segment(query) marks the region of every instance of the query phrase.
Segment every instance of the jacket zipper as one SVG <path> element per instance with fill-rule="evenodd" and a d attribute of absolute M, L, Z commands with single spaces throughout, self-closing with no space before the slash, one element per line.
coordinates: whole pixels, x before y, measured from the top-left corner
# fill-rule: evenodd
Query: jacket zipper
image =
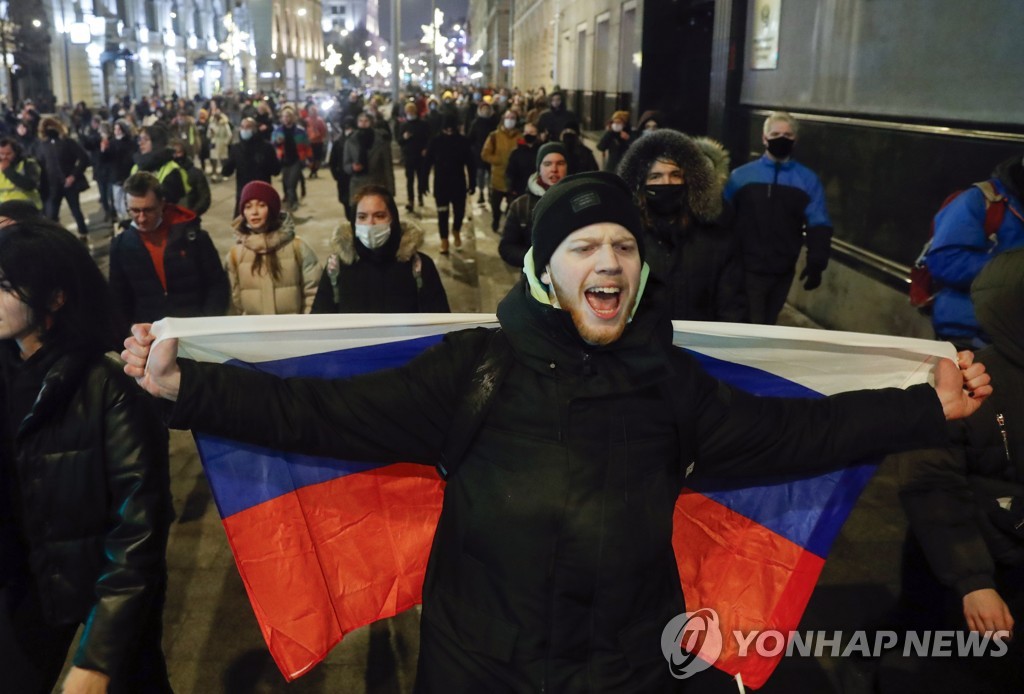
<path fill-rule="evenodd" d="M 1005 425 L 1005 416 L 1001 413 L 996 414 L 996 418 L 1003 444 L 1005 457 L 1008 463 L 1012 463 L 1008 440 L 1008 434 Z"/>

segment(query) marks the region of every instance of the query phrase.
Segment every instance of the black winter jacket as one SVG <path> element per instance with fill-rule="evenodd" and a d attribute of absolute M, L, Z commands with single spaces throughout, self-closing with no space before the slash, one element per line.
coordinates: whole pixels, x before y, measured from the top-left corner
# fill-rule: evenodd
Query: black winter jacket
<path fill-rule="evenodd" d="M 950 424 L 950 446 L 897 455 L 901 479 L 900 497 L 913 530 L 937 579 L 963 596 L 975 590 L 997 587 L 996 572 L 1000 566 L 1024 566 L 1024 530 L 1011 530 L 1024 519 L 1024 314 L 1019 305 L 1024 292 L 1024 249 L 999 255 L 988 265 L 972 286 L 972 296 L 981 326 L 993 339 L 993 345 L 975 354 L 992 378 L 994 393 L 970 418 Z M 996 499 L 1012 499 L 1011 510 L 1001 509 Z"/>
<path fill-rule="evenodd" d="M 273 176 L 280 173 L 281 166 L 273 146 L 265 139 L 255 134 L 250 140 L 236 143 L 229 146 L 228 157 L 222 168 L 222 176 L 227 177 L 237 172 L 236 181 L 236 198 L 245 185 L 254 180 L 258 180 L 270 183 Z"/>
<path fill-rule="evenodd" d="M 738 237 L 733 232 L 731 224 L 731 209 L 726 207 L 719 219 L 712 222 L 702 222 L 690 216 L 690 226 L 683 230 L 674 224 L 663 221 L 645 227 L 644 232 L 646 254 L 645 259 L 651 269 L 652 276 L 667 286 L 670 297 L 670 317 L 676 320 L 746 322 L 748 318 L 741 250 Z"/>
<path fill-rule="evenodd" d="M 537 303 L 520 282 L 500 304 L 498 314 L 508 345 L 504 377 L 484 391 L 464 392 L 490 338 L 486 329 L 456 332 L 405 367 L 348 380 L 286 379 L 227 366 L 180 361 L 183 378 L 171 425 L 304 453 L 367 460 L 439 463 L 450 438 L 470 431 L 470 445 L 449 480 L 425 578 L 418 690 L 427 691 L 662 691 L 674 686 L 658 644 L 664 625 L 685 607 L 672 546 L 672 512 L 690 460 L 697 474 L 723 476 L 781 474 L 822 469 L 825 460 L 838 464 L 897 448 L 943 439 L 940 402 L 929 387 L 846 394 L 818 400 L 783 400 L 748 396 L 725 387 L 706 374 L 693 358 L 671 346 L 671 324 L 662 317 L 654 287 L 621 339 L 603 348 L 585 345 L 566 313 Z M 455 416 L 468 396 L 473 406 L 468 416 Z"/>
<path fill-rule="evenodd" d="M 521 137 L 518 145 L 510 155 L 505 174 L 506 185 L 509 193 L 513 200 L 527 192 L 527 184 L 531 175 L 537 172 L 536 157 L 540 141 L 535 141 L 532 145 L 528 144 Z"/>
<path fill-rule="evenodd" d="M 110 286 L 115 299 L 120 302 L 124 317 L 131 322 L 152 322 L 165 317 L 226 316 L 230 295 L 229 282 L 217 252 L 208 234 L 201 229 L 194 213 L 174 205 L 166 205 L 165 220 L 170 226 L 164 252 L 164 262 L 167 290 L 161 283 L 138 230 L 130 226 L 112 241 L 110 251 Z"/>
<path fill-rule="evenodd" d="M 475 170 L 468 140 L 457 132 L 450 135 L 441 134 L 433 138 L 428 146 L 427 161 L 428 172 L 433 167 L 434 175 L 432 188 L 435 198 L 445 201 L 449 201 L 460 195 L 465 195 L 468 189 L 475 186 L 474 176 Z M 467 176 L 469 185 L 467 188 Z"/>
<path fill-rule="evenodd" d="M 140 636 L 139 629 L 149 611 L 160 608 L 166 581 L 165 552 L 172 511 L 169 486 L 167 434 L 151 401 L 121 370 L 120 365 L 100 354 L 90 359 L 80 355 L 46 355 L 41 350 L 36 356 L 50 360 L 36 401 L 17 427 L 15 441 L 5 441 L 5 451 L 13 451 L 20 515 L 14 520 L 27 550 L 28 574 L 7 577 L 14 581 L 28 580 L 36 587 L 46 621 L 52 625 L 87 624 L 72 660 L 77 666 L 110 674 L 117 672 L 123 658 Z M 2 385 L 8 390 L 22 365 L 14 352 L 4 348 Z"/>
<path fill-rule="evenodd" d="M 312 308 L 313 313 L 450 313 L 446 294 L 436 267 L 430 257 L 418 251 L 423 242 L 423 231 L 415 225 L 402 223 L 399 234 L 394 233 L 381 248 L 373 250 L 367 248 L 355 238 L 351 225 L 342 223 L 336 231 L 332 240 L 332 252 L 327 261 Z"/>
<path fill-rule="evenodd" d="M 130 173 L 142 171 L 151 173 L 159 178 L 163 192 L 164 200 L 169 203 L 179 203 L 186 193 L 185 183 L 188 175 L 176 165 L 170 167 L 166 166 L 173 162 L 174 150 L 169 147 L 154 149 L 147 153 L 136 151 L 133 155 L 134 165 Z"/>
<path fill-rule="evenodd" d="M 529 177 L 527 193 L 518 197 L 510 204 L 499 244 L 499 254 L 506 263 L 519 268 L 523 268 L 525 255 L 532 244 L 532 216 L 534 209 L 544 193 L 544 189 L 538 182 L 536 173 Z"/>

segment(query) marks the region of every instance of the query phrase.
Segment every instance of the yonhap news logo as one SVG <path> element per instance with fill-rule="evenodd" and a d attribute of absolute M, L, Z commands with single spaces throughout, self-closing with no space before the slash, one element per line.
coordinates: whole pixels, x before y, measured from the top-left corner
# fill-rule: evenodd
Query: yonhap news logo
<path fill-rule="evenodd" d="M 805 631 L 755 630 L 745 631 L 739 630 L 723 633 L 718 613 L 709 607 L 678 615 L 668 622 L 662 632 L 661 647 L 673 678 L 684 679 L 710 668 L 722 655 L 725 639 L 731 639 L 733 657 L 745 658 L 751 656 L 766 658 L 801 656 L 808 657 L 879 657 L 889 651 L 898 651 L 905 657 L 1003 657 L 1008 651 L 1009 630 L 983 633 L 971 631 L 909 631 L 902 633 L 887 630 L 870 632 L 862 630 L 848 632 L 816 630 Z"/>
<path fill-rule="evenodd" d="M 722 653 L 723 641 L 717 612 L 710 608 L 703 608 L 692 612 L 688 612 L 678 615 L 669 621 L 663 630 L 661 641 L 662 651 L 668 663 L 671 674 L 678 679 L 684 679 L 711 667 Z"/>

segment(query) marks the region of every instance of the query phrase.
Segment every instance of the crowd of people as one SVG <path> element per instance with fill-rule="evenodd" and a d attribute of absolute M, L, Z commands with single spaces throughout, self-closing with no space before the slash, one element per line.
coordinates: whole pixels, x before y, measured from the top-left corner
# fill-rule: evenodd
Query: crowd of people
<path fill-rule="evenodd" d="M 399 458 L 433 464 L 451 436 L 467 441 L 462 457 L 447 469 L 446 502 L 425 590 L 419 678 L 424 691 L 551 687 L 555 691 L 635 685 L 647 692 L 666 686 L 667 669 L 656 648 L 637 662 L 618 638 L 639 617 L 652 640 L 683 605 L 666 524 L 691 458 L 712 469 L 771 476 L 838 465 L 875 453 L 904 451 L 905 502 L 937 592 L 963 598 L 965 625 L 976 631 L 1012 631 L 1024 558 L 1019 431 L 1004 416 L 1016 403 L 992 398 L 985 368 L 963 352 L 960 372 L 942 364 L 933 391 L 927 387 L 806 402 L 752 398 L 718 383 L 669 344 L 669 319 L 775 323 L 797 272 L 807 291 L 822 285 L 833 230 L 819 178 L 793 157 L 799 125 L 789 113 L 773 112 L 763 122 L 764 155 L 735 169 L 720 142 L 671 130 L 666 113 L 614 111 L 592 148 L 563 92 L 463 89 L 408 94 L 397 104 L 352 90 L 322 114 L 316 102 L 278 104 L 269 97 L 119 101 L 91 112 L 85 105 L 42 116 L 30 102 L 4 114 L 0 147 L 0 395 L 4 410 L 0 479 L 0 661 L 13 665 L 16 691 L 50 691 L 79 625 L 85 624 L 63 691 L 170 691 L 158 637 L 167 576 L 164 558 L 171 515 L 166 438 L 155 404 L 103 355 L 125 339 L 125 371 L 153 396 L 175 401 L 171 424 L 314 454 Z M 445 313 L 451 309 L 435 261 L 423 251 L 425 196 L 433 195 L 442 255 L 461 252 L 467 205 L 488 206 L 501 258 L 523 274 L 498 307 L 499 333 L 461 332 L 406 368 L 365 381 L 292 382 L 176 359 L 172 345 L 152 354 L 149 324 L 165 317 L 323 313 Z M 1020 277 L 1024 228 L 1020 205 L 1024 169 L 1019 158 L 1000 167 L 995 178 L 1008 205 L 995 252 L 983 261 L 987 198 L 969 191 L 946 214 L 975 221 L 977 233 L 936 229 L 936 271 L 959 293 L 983 292 L 969 343 L 992 344 L 981 359 L 1012 394 L 1020 391 Z M 294 213 L 325 164 L 336 182 L 339 222 L 325 259 L 301 238 Z M 111 239 L 109 279 L 102 278 L 85 245 L 55 223 L 66 200 L 82 241 L 91 233 L 79 203 L 90 169 Z M 203 224 L 214 184 L 235 176 L 234 245 L 221 258 Z M 467 422 L 457 417 L 461 386 L 478 363 L 489 388 Z M 473 616 L 450 598 L 457 593 L 488 607 L 497 637 L 481 644 Z M 514 488 L 537 499 L 523 508 L 475 501 Z M 399 153 L 406 177 L 406 219 L 400 217 L 392 152 Z M 958 500 L 933 523 L 935 489 Z M 485 528 L 502 529 L 509 552 L 493 552 Z M 303 412 L 302 427 L 282 429 L 284 407 Z M 267 402 L 242 416 L 222 404 Z M 422 423 L 365 430 L 372 419 Z M 966 420 L 950 436 L 942 418 Z M 562 528 L 568 494 L 576 517 Z M 963 529 L 981 514 L 990 519 L 970 533 Z M 606 540 L 619 557 L 591 551 Z M 633 465 L 645 469 L 641 488 L 631 478 Z M 966 556 L 949 550 L 954 541 L 972 549 Z M 562 535 L 562 547 L 535 540 Z"/>

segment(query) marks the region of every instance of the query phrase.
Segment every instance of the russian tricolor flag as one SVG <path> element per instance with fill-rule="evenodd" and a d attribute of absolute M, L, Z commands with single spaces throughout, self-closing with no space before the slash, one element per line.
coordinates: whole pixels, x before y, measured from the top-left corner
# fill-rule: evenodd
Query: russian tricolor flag
<path fill-rule="evenodd" d="M 400 462 L 382 464 L 308 457 L 197 434 L 197 443 L 239 570 L 272 656 L 288 681 L 305 673 L 350 631 L 418 604 L 429 550 L 442 501 L 443 484 L 431 467 Z M 874 470 L 876 460 L 818 477 L 739 487 L 735 481 L 702 480 L 700 488 L 684 490 L 677 501 L 675 520 L 677 557 L 688 609 L 715 608 L 723 633 L 796 629 L 835 537 Z M 923 340 L 767 326 L 675 322 L 675 344 L 694 353 L 711 374 L 747 391 L 768 396 L 818 397 L 859 388 L 903 387 L 926 380 L 935 357 L 956 358 L 951 345 Z M 474 314 L 412 315 L 345 315 L 167 319 L 153 328 L 161 339 L 178 337 L 181 356 L 207 361 L 235 363 L 281 375 L 349 376 L 401 365 L 455 329 L 497 325 L 494 316 Z M 782 657 L 739 656 L 736 642 L 726 636 L 723 653 L 714 665 L 754 688 L 762 686 Z"/>

